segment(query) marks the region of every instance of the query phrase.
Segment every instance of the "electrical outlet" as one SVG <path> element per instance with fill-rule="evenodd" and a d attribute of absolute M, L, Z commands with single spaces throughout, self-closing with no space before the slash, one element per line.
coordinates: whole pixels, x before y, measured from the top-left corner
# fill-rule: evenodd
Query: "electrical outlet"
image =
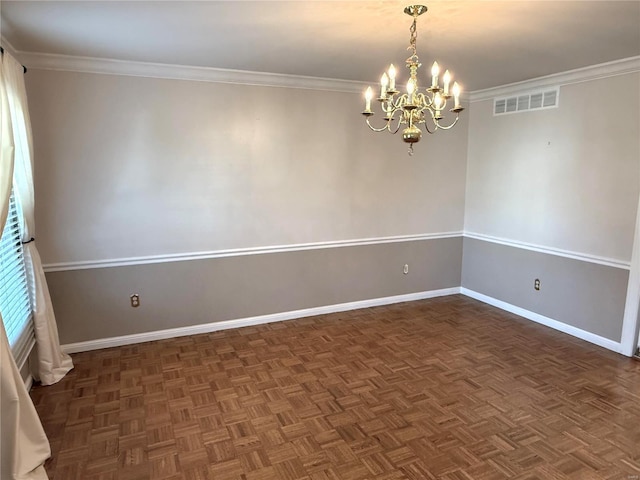
<path fill-rule="evenodd" d="M 132 294 L 130 297 L 131 306 L 135 308 L 140 306 L 140 298 L 139 294 Z"/>
<path fill-rule="evenodd" d="M 541 287 L 541 283 L 540 279 L 537 279 L 537 277 L 534 281 L 534 289 L 537 291 L 539 291 Z"/>
<path fill-rule="evenodd" d="M 409 268 L 408 264 L 405 264 L 403 268 L 403 272 L 405 275 L 409 273 Z"/>

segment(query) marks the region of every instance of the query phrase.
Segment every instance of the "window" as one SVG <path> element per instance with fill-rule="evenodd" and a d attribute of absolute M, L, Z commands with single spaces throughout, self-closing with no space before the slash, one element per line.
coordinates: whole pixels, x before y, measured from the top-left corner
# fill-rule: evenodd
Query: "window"
<path fill-rule="evenodd" d="M 35 342 L 32 314 L 19 225 L 18 214 L 19 207 L 12 193 L 10 199 L 9 211 L 0 242 L 0 308 L 10 346 L 16 362 L 19 368 L 23 366 Z"/>

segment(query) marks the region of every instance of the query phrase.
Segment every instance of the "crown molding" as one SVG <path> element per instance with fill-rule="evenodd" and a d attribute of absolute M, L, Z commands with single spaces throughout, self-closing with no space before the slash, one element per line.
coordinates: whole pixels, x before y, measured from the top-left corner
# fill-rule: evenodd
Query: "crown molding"
<path fill-rule="evenodd" d="M 10 43 L 6 37 L 2 36 L 0 36 L 0 45 L 9 53 L 15 58 L 22 63 L 21 61 L 22 57 L 12 44 Z"/>
<path fill-rule="evenodd" d="M 484 101 L 496 97 L 506 96 L 526 90 L 535 90 L 555 86 L 559 86 L 578 83 L 632 73 L 640 72 L 640 56 L 636 56 L 581 68 L 500 86 L 470 92 L 469 97 L 470 102 Z"/>
<path fill-rule="evenodd" d="M 354 93 L 361 93 L 367 86 L 363 83 L 355 81 L 294 75 L 205 67 L 130 61 L 100 58 L 25 52 L 20 52 L 20 57 L 28 69 L 35 69 L 132 76 L 234 84 L 291 88 Z"/>
<path fill-rule="evenodd" d="M 360 93 L 368 86 L 364 82 L 316 77 L 205 67 L 120 60 L 113 59 L 18 51 L 2 36 L 2 44 L 29 69 L 35 69 L 158 78 L 234 84 L 356 93 Z M 543 89 L 552 86 L 572 84 L 626 74 L 640 72 L 640 56 L 636 56 L 540 77 L 523 81 L 471 92 L 463 92 L 463 99 L 473 103 L 501 96 L 506 96 L 526 90 Z"/>

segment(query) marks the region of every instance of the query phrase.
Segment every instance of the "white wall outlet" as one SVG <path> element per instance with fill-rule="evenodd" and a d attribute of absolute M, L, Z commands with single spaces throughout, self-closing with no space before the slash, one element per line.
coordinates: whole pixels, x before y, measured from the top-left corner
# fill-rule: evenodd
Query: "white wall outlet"
<path fill-rule="evenodd" d="M 139 294 L 132 294 L 130 297 L 131 306 L 135 308 L 140 306 L 140 298 Z"/>
<path fill-rule="evenodd" d="M 405 275 L 409 273 L 409 268 L 408 264 L 405 264 L 403 268 L 403 272 Z"/>

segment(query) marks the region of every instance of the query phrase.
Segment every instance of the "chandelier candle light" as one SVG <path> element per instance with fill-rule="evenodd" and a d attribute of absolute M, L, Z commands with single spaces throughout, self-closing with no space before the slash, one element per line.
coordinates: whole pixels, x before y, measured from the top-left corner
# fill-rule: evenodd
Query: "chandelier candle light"
<path fill-rule="evenodd" d="M 448 130 L 458 122 L 460 112 L 464 110 L 460 103 L 460 96 L 461 88 L 456 81 L 451 86 L 452 76 L 447 69 L 442 77 L 442 87 L 439 82 L 440 67 L 435 61 L 431 69 L 431 85 L 424 92 L 420 92 L 417 76 L 418 70 L 421 66 L 417 53 L 416 46 L 417 33 L 416 24 L 417 17 L 427 11 L 427 7 L 422 5 L 413 5 L 405 8 L 404 12 L 413 17 L 413 22 L 410 28 L 410 44 L 408 48 L 413 54 L 405 61 L 410 72 L 410 77 L 406 85 L 406 94 L 402 94 L 396 97 L 400 92 L 396 89 L 396 69 L 392 63 L 389 70 L 382 75 L 380 82 L 380 95 L 376 100 L 381 103 L 384 123 L 379 129 L 371 125 L 369 118 L 375 114 L 371 110 L 371 103 L 374 93 L 371 87 L 367 88 L 365 95 L 365 109 L 362 113 L 366 118 L 367 125 L 375 132 L 380 132 L 386 130 L 394 134 L 400 130 L 401 125 L 407 125 L 402 134 L 404 142 L 409 143 L 409 154 L 413 156 L 413 144 L 420 141 L 423 132 L 416 126 L 422 123 L 429 134 L 433 133 L 438 129 Z M 455 114 L 455 119 L 448 125 L 444 125 L 439 122 L 444 118 L 443 113 L 446 109 L 447 103 L 453 95 L 455 105 L 449 111 Z"/>

